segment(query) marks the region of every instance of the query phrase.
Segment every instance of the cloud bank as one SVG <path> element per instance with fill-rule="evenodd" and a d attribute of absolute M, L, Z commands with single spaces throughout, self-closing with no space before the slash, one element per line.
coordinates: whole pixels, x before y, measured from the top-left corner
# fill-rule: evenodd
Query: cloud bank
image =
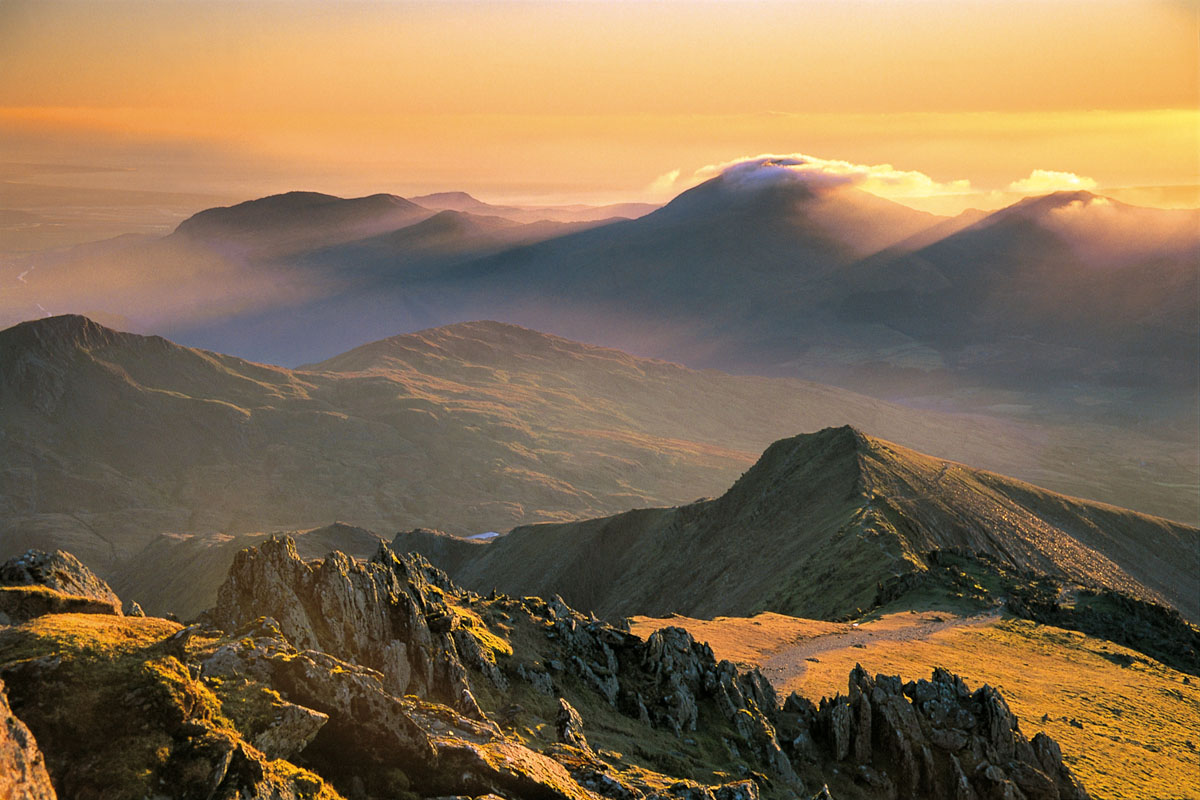
<path fill-rule="evenodd" d="M 1009 191 L 1032 195 L 1045 194 L 1060 191 L 1068 191 L 1095 190 L 1098 186 L 1097 181 L 1089 177 L 1081 176 L 1071 172 L 1034 169 L 1028 177 L 1009 183 Z"/>
<path fill-rule="evenodd" d="M 702 167 L 693 174 L 693 181 L 699 182 L 721 175 L 727 183 L 736 186 L 760 185 L 767 182 L 795 181 L 816 189 L 831 188 L 850 185 L 886 197 L 907 197 L 970 192 L 970 182 L 966 179 L 942 183 L 919 171 L 899 170 L 890 164 L 864 165 L 842 160 L 830 160 L 804 154 L 781 154 L 765 154 Z"/>

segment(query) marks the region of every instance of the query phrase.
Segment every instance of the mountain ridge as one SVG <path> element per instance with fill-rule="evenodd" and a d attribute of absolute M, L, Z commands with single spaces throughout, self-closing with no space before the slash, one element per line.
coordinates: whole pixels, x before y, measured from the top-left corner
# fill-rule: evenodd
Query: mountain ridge
<path fill-rule="evenodd" d="M 1187 563 L 1200 538 L 1198 529 L 1118 508 L 1054 494 L 1022 482 L 910 451 L 845 426 L 777 441 L 720 497 L 674 508 L 643 509 L 608 518 L 521 527 L 482 548 L 457 552 L 451 575 L 472 589 L 561 594 L 579 606 L 608 616 L 643 615 L 736 616 L 767 610 L 808 617 L 837 618 L 870 607 L 881 581 L 927 570 L 929 552 L 974 552 L 1015 568 L 1110 588 L 1135 596 L 1174 604 L 1193 620 L 1200 616 Z M 398 534 L 396 548 L 430 549 L 427 537 Z"/>

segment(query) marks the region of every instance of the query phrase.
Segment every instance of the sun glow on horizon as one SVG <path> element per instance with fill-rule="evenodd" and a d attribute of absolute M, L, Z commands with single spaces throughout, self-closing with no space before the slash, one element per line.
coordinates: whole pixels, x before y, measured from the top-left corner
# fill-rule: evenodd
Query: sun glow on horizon
<path fill-rule="evenodd" d="M 12 197 L 26 181 L 125 191 L 181 191 L 247 198 L 301 187 L 345 194 L 463 190 L 500 202 L 662 202 L 707 168 L 746 153 L 817 153 L 831 164 L 875 165 L 862 187 L 901 202 L 955 208 L 999 202 L 1073 173 L 1098 191 L 1133 191 L 1144 205 L 1179 205 L 1200 180 L 1196 10 L 1181 3 L 1061 0 L 1040 3 L 954 2 L 575 3 L 515 2 L 343 4 L 250 2 L 236 3 L 51 0 L 0 4 L 0 141 L 8 166 L 55 165 L 49 174 L 5 179 Z"/>

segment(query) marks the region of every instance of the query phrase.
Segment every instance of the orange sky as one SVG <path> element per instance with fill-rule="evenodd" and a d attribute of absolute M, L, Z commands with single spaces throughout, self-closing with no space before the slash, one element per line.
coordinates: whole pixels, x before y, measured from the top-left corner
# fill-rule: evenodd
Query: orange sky
<path fill-rule="evenodd" d="M 465 189 L 489 199 L 598 200 L 662 199 L 688 184 L 702 167 L 747 155 L 794 152 L 924 173 L 939 193 L 952 185 L 970 197 L 941 205 L 990 204 L 1036 169 L 1075 173 L 1100 190 L 1197 183 L 1200 118 L 1197 74 L 1199 15 L 1195 2 L 860 0 L 817 2 L 324 2 L 160 0 L 0 1 L 0 162 L 79 165 L 79 169 L 16 179 L 110 188 L 200 191 L 249 196 L 296 187 L 350 194 Z"/>

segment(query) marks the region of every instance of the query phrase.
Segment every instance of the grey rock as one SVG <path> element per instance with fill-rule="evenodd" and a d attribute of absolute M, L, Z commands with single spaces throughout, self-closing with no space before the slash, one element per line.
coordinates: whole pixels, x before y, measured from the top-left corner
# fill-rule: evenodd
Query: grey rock
<path fill-rule="evenodd" d="M 56 794 L 46 769 L 43 756 L 33 735 L 23 722 L 14 715 L 10 707 L 4 684 L 0 681 L 0 797 L 18 800 L 55 800 Z"/>
<path fill-rule="evenodd" d="M 555 722 L 558 741 L 583 750 L 590 750 L 584 731 L 582 718 L 573 706 L 561 696 L 558 700 L 559 706 Z"/>

